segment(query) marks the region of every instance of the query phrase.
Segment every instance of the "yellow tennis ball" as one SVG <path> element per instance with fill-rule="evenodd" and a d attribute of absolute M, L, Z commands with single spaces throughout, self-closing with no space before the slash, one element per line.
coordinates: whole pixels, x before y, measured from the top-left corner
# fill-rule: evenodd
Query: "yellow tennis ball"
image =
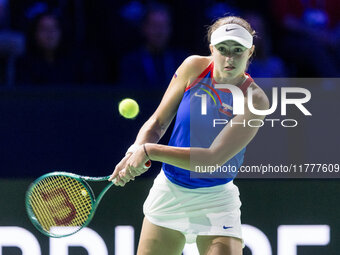
<path fill-rule="evenodd" d="M 119 104 L 119 106 L 118 108 L 121 115 L 126 118 L 131 119 L 135 118 L 138 115 L 139 111 L 139 107 L 138 103 L 134 100 L 130 98 L 125 98 L 127 99 L 123 99 Z"/>

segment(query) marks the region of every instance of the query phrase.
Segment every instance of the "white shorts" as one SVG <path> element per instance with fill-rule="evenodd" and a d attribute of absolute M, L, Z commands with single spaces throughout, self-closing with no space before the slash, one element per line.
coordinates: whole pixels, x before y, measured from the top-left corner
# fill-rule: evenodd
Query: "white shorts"
<path fill-rule="evenodd" d="M 186 238 L 186 243 L 195 243 L 197 235 L 208 235 L 229 236 L 238 238 L 242 240 L 240 213 L 241 202 L 239 198 L 239 192 L 238 187 L 231 182 L 223 185 L 193 189 L 189 189 L 175 184 L 169 181 L 162 170 L 156 178 L 147 198 L 144 204 L 143 209 L 145 216 L 150 222 L 156 225 L 176 230 L 182 232 Z"/>

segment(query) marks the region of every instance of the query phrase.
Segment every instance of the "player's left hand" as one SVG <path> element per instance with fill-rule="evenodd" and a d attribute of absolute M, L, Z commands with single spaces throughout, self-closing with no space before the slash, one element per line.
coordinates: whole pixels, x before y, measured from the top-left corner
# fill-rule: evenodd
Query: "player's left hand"
<path fill-rule="evenodd" d="M 114 171 L 113 172 L 108 180 L 109 181 L 113 181 L 115 185 L 119 186 L 118 185 L 119 181 L 120 183 L 120 172 L 125 171 L 126 164 L 129 158 L 131 157 L 132 153 L 129 153 L 124 156 L 124 157 L 115 167 Z"/>
<path fill-rule="evenodd" d="M 129 157 L 129 158 L 126 163 L 125 168 L 124 170 L 119 172 L 119 178 L 117 182 L 116 181 L 116 185 L 123 186 L 128 182 L 135 179 L 135 177 L 140 175 L 147 171 L 148 169 L 145 165 L 148 160 L 149 160 L 144 151 L 144 149 L 142 145 Z"/>

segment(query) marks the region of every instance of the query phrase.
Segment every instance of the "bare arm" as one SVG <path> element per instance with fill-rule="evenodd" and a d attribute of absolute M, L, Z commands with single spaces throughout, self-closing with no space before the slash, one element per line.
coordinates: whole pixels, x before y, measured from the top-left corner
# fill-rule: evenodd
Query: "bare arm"
<path fill-rule="evenodd" d="M 149 119 L 142 127 L 139 132 L 135 141 L 135 144 L 153 143 L 157 143 L 159 141 L 166 131 L 177 112 L 178 107 L 181 101 L 186 88 L 203 70 L 206 66 L 208 62 L 206 58 L 197 56 L 191 56 L 186 59 L 177 70 L 176 73 L 177 78 L 172 78 L 168 88 L 165 93 L 162 99 L 160 104 L 153 115 Z"/>
<path fill-rule="evenodd" d="M 186 88 L 203 70 L 208 64 L 210 60 L 205 57 L 191 56 L 186 59 L 178 69 L 176 73 L 177 78 L 172 79 L 162 99 L 160 104 L 153 115 L 145 123 L 139 131 L 134 144 L 140 145 L 147 143 L 157 143 L 164 134 L 176 114 L 179 105 L 181 101 Z M 114 171 L 109 180 L 112 180 L 117 177 L 119 178 L 118 173 L 129 165 L 132 168 L 137 169 L 141 169 L 142 162 L 130 159 L 132 153 L 129 153 L 117 164 Z"/>
<path fill-rule="evenodd" d="M 209 148 L 184 148 L 153 144 L 146 144 L 146 148 L 150 158 L 152 160 L 164 162 L 181 168 L 193 171 L 195 170 L 195 166 L 201 166 L 222 165 L 229 160 L 245 147 L 254 137 L 259 129 L 258 127 L 251 127 L 247 125 L 233 125 L 229 122 L 215 139 Z M 269 105 L 268 99 L 262 90 L 256 86 L 254 89 L 253 97 L 254 107 L 260 110 L 268 109 Z M 258 116 L 250 112 L 247 106 L 245 106 L 245 115 L 238 115 L 233 118 L 233 122 L 243 122 L 247 123 L 249 119 L 259 119 L 263 120 L 265 116 Z"/>

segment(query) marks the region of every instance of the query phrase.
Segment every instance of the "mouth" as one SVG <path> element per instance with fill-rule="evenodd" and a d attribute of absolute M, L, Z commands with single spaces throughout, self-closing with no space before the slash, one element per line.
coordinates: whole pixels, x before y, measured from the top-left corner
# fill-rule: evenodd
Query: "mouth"
<path fill-rule="evenodd" d="M 223 68 L 225 69 L 223 70 L 230 71 L 234 69 L 236 68 L 233 66 L 227 66 Z"/>

